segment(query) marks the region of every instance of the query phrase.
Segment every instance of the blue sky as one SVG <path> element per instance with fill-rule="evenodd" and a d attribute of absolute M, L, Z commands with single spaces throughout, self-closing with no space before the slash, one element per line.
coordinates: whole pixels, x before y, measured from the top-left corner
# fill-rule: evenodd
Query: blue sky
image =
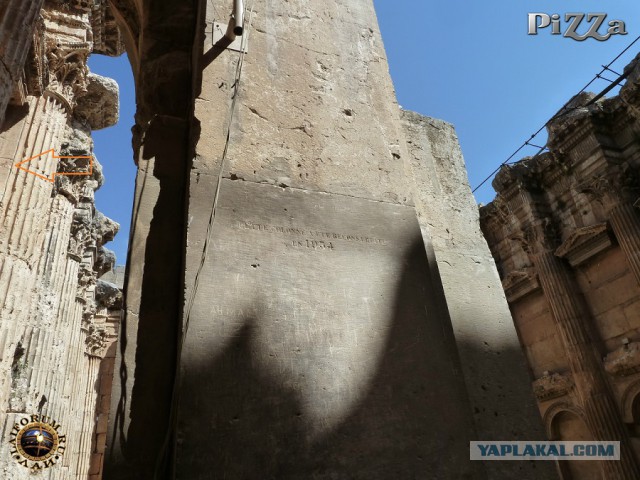
<path fill-rule="evenodd" d="M 636 0 L 554 0 L 493 0 L 485 2 L 466 0 L 374 0 L 399 103 L 405 108 L 453 123 L 458 133 L 467 165 L 471 186 L 476 186 L 541 126 L 611 60 L 640 34 L 640 2 Z M 116 79 L 121 88 L 121 120 L 117 126 L 94 133 L 96 155 L 105 168 L 106 183 L 97 195 L 97 208 L 121 224 L 121 232 L 108 247 L 116 251 L 119 264 L 125 263 L 135 174 L 131 148 L 131 130 L 135 108 L 132 74 L 126 57 L 114 59 L 94 55 L 88 63 L 92 71 Z M 527 14 L 532 12 L 557 13 L 563 15 L 570 12 L 606 12 L 609 20 L 620 19 L 626 22 L 628 36 L 614 36 L 603 42 L 589 39 L 581 43 L 561 36 L 551 36 L 548 28 L 536 36 L 527 36 Z M 619 72 L 640 50 L 640 41 L 611 68 Z M 489 182 L 475 193 L 478 202 L 487 203 L 495 196 Z M 600 92 L 609 83 L 599 79 L 589 90 Z M 535 153 L 536 149 L 530 148 L 517 157 Z M 544 136 L 533 143 L 545 143 Z M 587 28 L 584 24 L 578 30 L 584 32 Z"/>

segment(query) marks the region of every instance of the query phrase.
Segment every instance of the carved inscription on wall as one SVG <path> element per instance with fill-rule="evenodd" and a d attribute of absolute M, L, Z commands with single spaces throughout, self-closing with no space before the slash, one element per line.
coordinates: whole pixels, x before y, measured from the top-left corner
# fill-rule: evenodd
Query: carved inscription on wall
<path fill-rule="evenodd" d="M 286 247 L 293 248 L 304 248 L 322 251 L 332 251 L 338 247 L 337 241 L 342 241 L 373 245 L 380 245 L 385 246 L 389 243 L 386 240 L 374 237 L 334 232 L 309 229 L 297 227 L 289 227 L 246 221 L 237 222 L 237 228 L 244 230 L 250 230 L 279 235 L 298 237 L 297 238 L 284 241 Z"/>

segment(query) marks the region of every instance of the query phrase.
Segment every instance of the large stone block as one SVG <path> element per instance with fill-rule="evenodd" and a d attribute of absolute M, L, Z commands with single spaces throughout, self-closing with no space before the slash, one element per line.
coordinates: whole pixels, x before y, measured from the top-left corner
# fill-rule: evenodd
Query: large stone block
<path fill-rule="evenodd" d="M 177 478 L 203 478 L 208 475 L 242 478 L 307 479 L 477 478 L 468 457 L 468 442 L 473 436 L 473 427 L 448 318 L 438 313 L 438 289 L 431 280 L 414 208 L 340 195 L 294 190 L 246 182 L 223 180 L 210 245 L 201 273 L 183 350 Z M 202 441 L 213 447 L 203 456 Z"/>

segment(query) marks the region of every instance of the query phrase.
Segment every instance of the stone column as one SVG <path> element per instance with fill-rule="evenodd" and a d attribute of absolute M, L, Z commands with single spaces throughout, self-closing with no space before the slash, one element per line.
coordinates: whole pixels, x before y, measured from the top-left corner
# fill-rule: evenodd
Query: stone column
<path fill-rule="evenodd" d="M 609 215 L 609 221 L 621 248 L 625 254 L 629 266 L 639 284 L 640 284 L 640 217 L 637 210 L 629 203 L 624 202 L 617 205 L 610 210 Z"/>
<path fill-rule="evenodd" d="M 561 259 L 555 256 L 544 240 L 541 224 L 533 227 L 535 239 L 532 243 L 531 258 L 538 272 L 538 276 L 546 298 L 549 304 L 568 359 L 582 407 L 585 413 L 587 424 L 596 441 L 621 441 L 621 461 L 600 461 L 606 480 L 631 480 L 640 478 L 640 470 L 631 448 L 627 432 L 617 409 L 615 401 L 607 383 L 598 354 L 589 335 L 588 325 L 590 320 L 590 313 L 572 276 Z"/>
<path fill-rule="evenodd" d="M 10 366 L 15 359 L 6 353 L 13 352 L 19 344 L 21 349 L 26 348 L 24 332 L 17 332 L 31 324 L 38 306 L 38 301 L 24 301 L 34 291 L 38 271 L 47 238 L 46 228 L 37 228 L 38 224 L 43 226 L 42 219 L 50 218 L 52 184 L 26 172 L 20 170 L 14 172 L 7 194 L 0 208 L 0 316 L 3 320 L 0 330 L 0 342 L 4 353 L 0 365 L 0 404 L 8 401 L 9 389 L 20 399 L 20 394 L 10 384 L 18 382 L 15 377 L 9 380 Z M 53 145 L 58 146 L 66 121 L 66 112 L 59 101 L 50 96 L 31 100 L 32 113 L 17 150 L 20 157 L 16 161 L 35 155 Z M 49 176 L 55 167 L 48 157 L 43 157 L 31 163 L 31 168 Z"/>
<path fill-rule="evenodd" d="M 620 246 L 624 253 L 629 267 L 640 285 L 640 216 L 637 209 L 633 206 L 640 196 L 640 192 L 638 188 L 638 176 L 633 168 L 626 163 L 619 165 L 605 165 L 605 172 L 577 186 L 578 190 L 586 194 L 592 199 L 602 204 L 607 214 L 607 217 Z"/>
<path fill-rule="evenodd" d="M 36 462 L 26 466 L 34 471 L 46 469 L 46 480 L 87 479 L 92 466 L 98 374 L 104 328 L 96 323 L 97 303 L 95 288 L 97 277 L 111 266 L 102 245 L 113 238 L 119 226 L 95 209 L 94 192 L 102 182 L 101 166 L 93 156 L 91 130 L 108 126 L 117 120 L 117 84 L 89 73 L 85 61 L 92 50 L 90 12 L 85 2 L 60 9 L 48 5 L 43 12 L 45 50 L 31 60 L 41 63 L 40 90 L 30 92 L 20 135 L 15 135 L 9 153 L 6 184 L 0 205 L 0 343 L 3 356 L 0 360 L 0 411 L 3 415 L 2 439 L 17 419 L 37 414 L 44 415 L 58 423 L 67 440 L 68 452 L 55 458 L 55 467 Z M 0 477 L 17 478 L 29 471 L 8 454 L 9 442 L 0 443 Z M 92 158 L 91 174 L 87 172 L 89 161 L 76 161 L 78 156 Z M 65 158 L 59 161 L 49 154 L 39 155 L 50 150 Z M 14 164 L 29 158 L 34 158 L 19 169 Z M 51 181 L 53 172 L 63 173 Z"/>
<path fill-rule="evenodd" d="M 0 8 L 0 127 L 3 122 L 6 108 L 13 92 L 15 84 L 18 79 L 26 59 L 32 39 L 33 33 L 39 13 L 45 0 L 5 0 Z"/>

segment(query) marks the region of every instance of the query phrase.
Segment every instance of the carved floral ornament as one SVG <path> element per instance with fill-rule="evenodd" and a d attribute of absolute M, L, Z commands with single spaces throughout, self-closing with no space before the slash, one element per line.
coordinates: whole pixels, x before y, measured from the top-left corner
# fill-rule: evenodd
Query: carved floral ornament
<path fill-rule="evenodd" d="M 498 194 L 495 199 L 492 203 L 494 207 L 494 211 L 493 212 L 498 220 L 501 224 L 506 225 L 510 223 L 512 217 L 512 213 L 510 208 L 508 204 L 505 200 L 502 195 Z"/>
<path fill-rule="evenodd" d="M 108 333 L 105 327 L 94 323 L 89 323 L 84 330 L 86 335 L 85 342 L 86 353 L 93 356 L 102 356 L 108 344 Z"/>
<path fill-rule="evenodd" d="M 48 89 L 61 95 L 68 101 L 71 106 L 74 106 L 76 98 L 87 93 L 87 76 L 89 72 L 88 68 L 86 64 L 89 53 L 89 44 L 84 45 L 77 45 L 64 47 L 59 45 L 51 46 L 47 52 L 47 58 L 50 75 L 49 85 Z"/>

